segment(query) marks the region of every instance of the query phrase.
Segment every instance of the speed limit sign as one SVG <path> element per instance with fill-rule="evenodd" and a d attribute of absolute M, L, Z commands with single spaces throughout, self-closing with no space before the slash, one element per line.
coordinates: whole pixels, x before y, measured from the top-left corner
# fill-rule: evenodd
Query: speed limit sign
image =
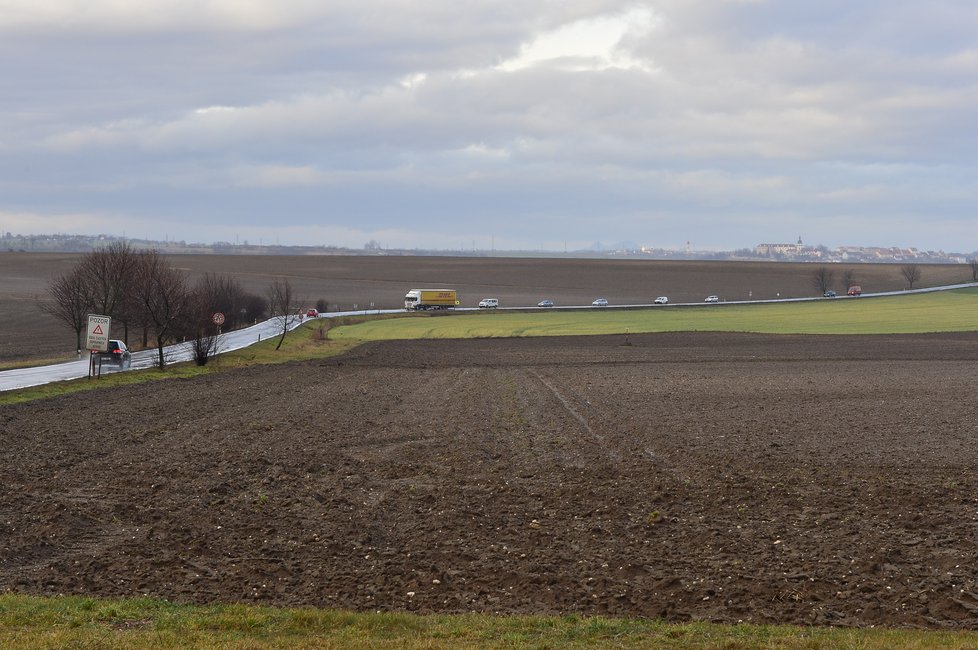
<path fill-rule="evenodd" d="M 220 312 L 215 312 L 212 317 L 212 322 L 217 325 L 222 325 L 225 321 L 225 315 Z"/>

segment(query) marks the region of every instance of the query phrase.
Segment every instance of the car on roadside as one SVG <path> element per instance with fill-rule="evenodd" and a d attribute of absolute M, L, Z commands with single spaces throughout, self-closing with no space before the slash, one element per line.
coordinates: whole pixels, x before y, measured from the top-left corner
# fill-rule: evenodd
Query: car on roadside
<path fill-rule="evenodd" d="M 311 318 L 320 316 L 318 310 L 314 308 L 309 308 L 311 309 L 308 309 L 305 315 Z"/>
<path fill-rule="evenodd" d="M 862 292 L 861 286 L 857 285 L 849 286 L 847 293 L 848 296 L 861 296 Z"/>
<path fill-rule="evenodd" d="M 660 296 L 656 298 L 655 298 L 653 302 L 653 304 L 658 305 L 663 305 L 668 304 L 668 297 L 664 296 Z"/>
<path fill-rule="evenodd" d="M 498 308 L 499 303 L 498 299 L 494 298 L 484 298 L 479 302 L 478 307 L 481 309 L 491 309 Z"/>
<path fill-rule="evenodd" d="M 545 299 L 540 301 L 537 305 L 537 307 L 545 308 L 552 307 L 554 306 L 554 302 L 549 299 Z"/>
<path fill-rule="evenodd" d="M 828 290 L 823 293 L 823 297 L 828 298 L 834 298 L 838 295 L 837 294 L 834 290 Z"/>
<path fill-rule="evenodd" d="M 720 301 L 719 297 L 715 295 L 711 295 L 706 298 L 704 302 L 707 303 L 719 303 Z"/>
<path fill-rule="evenodd" d="M 122 340 L 114 340 L 110 339 L 107 346 L 107 350 L 98 352 L 97 354 L 100 365 L 105 364 L 115 365 L 120 369 L 128 369 L 131 365 L 131 352 Z"/>
<path fill-rule="evenodd" d="M 608 300 L 604 298 L 598 298 L 592 302 L 592 306 L 608 306 L 609 304 Z"/>

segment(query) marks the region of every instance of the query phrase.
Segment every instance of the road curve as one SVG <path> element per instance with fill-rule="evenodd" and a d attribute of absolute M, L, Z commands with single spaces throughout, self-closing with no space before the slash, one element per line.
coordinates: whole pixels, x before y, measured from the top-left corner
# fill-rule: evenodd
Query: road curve
<path fill-rule="evenodd" d="M 47 384 L 52 382 L 70 380 L 87 377 L 89 372 L 89 359 L 86 354 L 80 359 L 59 364 L 19 368 L 0 372 L 0 392 Z M 221 334 L 218 354 L 240 349 L 282 334 L 282 317 L 277 317 L 246 328 Z M 164 354 L 167 364 L 193 360 L 192 343 L 186 342 L 164 347 Z M 132 353 L 131 369 L 147 369 L 155 366 L 159 352 L 154 348 Z M 386 313 L 382 310 L 337 312 L 321 316 L 330 318 L 342 316 Z M 120 370 L 102 366 L 102 373 L 119 372 Z M 297 327 L 308 319 L 302 319 L 291 323 L 290 329 Z"/>

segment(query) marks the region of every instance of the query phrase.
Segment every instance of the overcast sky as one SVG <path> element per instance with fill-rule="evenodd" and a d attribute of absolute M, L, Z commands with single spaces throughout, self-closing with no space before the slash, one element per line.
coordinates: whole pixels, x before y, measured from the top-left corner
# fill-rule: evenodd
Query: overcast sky
<path fill-rule="evenodd" d="M 139 0 L 0 0 L 0 231 L 19 233 L 112 233 L 144 238 L 361 247 L 372 239 L 387 247 L 577 249 L 599 242 L 728 250 L 801 238 L 808 244 L 906 246 L 970 253 L 978 248 L 978 7 L 974 0 L 823 0 L 807 2 L 751 0 L 541 0 Z"/>

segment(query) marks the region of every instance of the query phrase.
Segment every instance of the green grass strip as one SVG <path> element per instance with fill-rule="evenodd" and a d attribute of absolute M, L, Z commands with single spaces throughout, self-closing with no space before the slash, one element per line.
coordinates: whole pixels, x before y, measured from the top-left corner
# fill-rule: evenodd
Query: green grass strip
<path fill-rule="evenodd" d="M 741 305 L 666 306 L 637 309 L 598 309 L 574 311 L 552 310 L 454 314 L 450 317 L 404 318 L 365 322 L 333 329 L 329 335 L 334 339 L 376 340 L 580 335 L 692 331 L 750 332 L 778 334 L 896 334 L 967 331 L 978 331 L 978 289 L 964 289 L 951 291 L 876 298 L 828 299 L 811 302 Z"/>
<path fill-rule="evenodd" d="M 404 613 L 361 613 L 314 609 L 284 609 L 239 605 L 192 606 L 151 599 L 107 600 L 84 597 L 35 597 L 9 594 L 0 595 L 0 647 L 13 649 L 82 648 L 384 648 L 427 649 L 454 648 L 712 648 L 739 649 L 744 648 L 813 649 L 860 648 L 869 650 L 889 648 L 948 648 L 953 650 L 978 647 L 978 632 L 821 628 L 787 626 L 725 625 L 705 623 L 669 624 L 653 620 L 570 616 L 554 617 L 485 615 L 416 615 Z"/>

